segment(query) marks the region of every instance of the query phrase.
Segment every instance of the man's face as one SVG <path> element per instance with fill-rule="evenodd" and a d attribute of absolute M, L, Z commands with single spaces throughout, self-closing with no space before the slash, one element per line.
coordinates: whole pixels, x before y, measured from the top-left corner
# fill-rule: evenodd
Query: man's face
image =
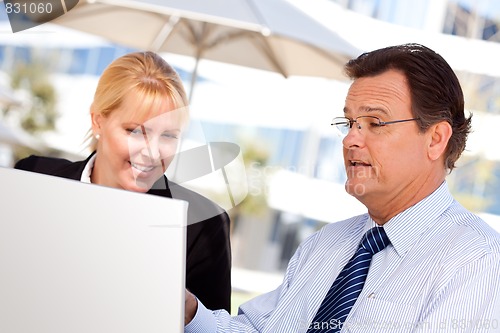
<path fill-rule="evenodd" d="M 347 135 L 343 140 L 344 161 L 347 174 L 346 188 L 347 192 L 354 196 L 370 209 L 379 205 L 393 205 L 399 201 L 403 207 L 406 202 L 411 202 L 412 198 L 425 182 L 431 167 L 427 154 L 426 145 L 429 141 L 428 134 L 420 133 L 415 120 L 387 125 L 378 128 L 366 126 L 359 129 L 355 122 Z M 377 117 L 382 121 L 388 121 L 408 119 L 414 118 L 411 112 L 411 96 L 405 77 L 402 73 L 394 70 L 390 70 L 376 76 L 360 78 L 354 81 L 350 88 L 346 99 L 344 111 L 347 118 L 354 119 L 360 116 L 372 116 Z"/>

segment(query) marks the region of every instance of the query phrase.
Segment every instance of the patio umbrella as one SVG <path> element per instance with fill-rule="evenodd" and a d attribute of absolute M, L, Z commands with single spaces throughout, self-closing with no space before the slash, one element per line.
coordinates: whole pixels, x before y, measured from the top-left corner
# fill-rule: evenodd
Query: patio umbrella
<path fill-rule="evenodd" d="M 328 29 L 285 0 L 85 0 L 80 0 L 79 4 L 67 13 L 51 22 L 104 37 L 116 43 L 143 50 L 172 53 L 191 56 L 196 59 L 191 81 L 190 98 L 196 81 L 198 63 L 201 58 L 280 73 L 286 78 L 293 75 L 322 77 L 334 79 L 343 79 L 342 67 L 347 60 L 360 54 L 360 50 L 353 46 L 338 34 Z"/>

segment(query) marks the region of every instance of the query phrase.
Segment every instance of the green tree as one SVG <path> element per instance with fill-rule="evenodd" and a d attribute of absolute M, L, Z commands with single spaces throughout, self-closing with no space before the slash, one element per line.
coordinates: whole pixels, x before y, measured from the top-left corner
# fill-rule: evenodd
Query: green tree
<path fill-rule="evenodd" d="M 462 156 L 459 161 L 460 165 L 447 178 L 450 190 L 456 199 L 466 208 L 474 212 L 481 212 L 487 210 L 493 202 L 492 198 L 487 196 L 487 186 L 493 186 L 497 181 L 494 171 L 496 163 L 481 156 L 476 156 L 470 157 L 466 156 Z"/>
<path fill-rule="evenodd" d="M 49 74 L 44 64 L 39 62 L 33 62 L 28 64 L 24 63 L 17 64 L 11 74 L 11 87 L 15 90 L 20 90 L 24 91 L 27 99 L 27 107 L 19 110 L 18 120 L 21 127 L 25 130 L 31 133 L 37 133 L 45 131 L 54 130 L 58 114 L 56 108 L 57 97 L 55 89 L 51 83 L 49 78 Z"/>
<path fill-rule="evenodd" d="M 231 230 L 234 232 L 238 227 L 241 218 L 245 216 L 264 217 L 269 209 L 267 202 L 267 186 L 269 169 L 267 165 L 267 161 L 269 157 L 269 153 L 265 147 L 249 139 L 244 139 L 239 143 L 242 150 L 242 155 L 247 175 L 248 191 L 247 195 L 237 206 L 232 208 L 228 213 L 232 224 Z"/>

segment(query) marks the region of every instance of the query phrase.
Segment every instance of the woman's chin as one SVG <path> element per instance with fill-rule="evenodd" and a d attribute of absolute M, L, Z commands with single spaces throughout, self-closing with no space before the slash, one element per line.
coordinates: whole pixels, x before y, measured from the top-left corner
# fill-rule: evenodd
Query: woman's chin
<path fill-rule="evenodd" d="M 138 171 L 133 172 L 133 176 L 129 183 L 128 189 L 133 191 L 140 192 L 146 192 L 150 190 L 156 181 L 162 177 L 163 173 L 159 170 L 154 170 L 154 172 L 136 172 Z"/>
<path fill-rule="evenodd" d="M 127 184 L 124 184 L 123 189 L 130 191 L 144 193 L 149 191 L 152 187 L 155 181 L 151 180 L 147 180 L 134 178 L 127 182 Z"/>

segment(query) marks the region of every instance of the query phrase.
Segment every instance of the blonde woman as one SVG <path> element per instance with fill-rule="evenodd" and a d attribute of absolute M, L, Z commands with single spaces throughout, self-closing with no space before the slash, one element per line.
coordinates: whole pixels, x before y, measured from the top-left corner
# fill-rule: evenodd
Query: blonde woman
<path fill-rule="evenodd" d="M 207 199 L 168 180 L 164 174 L 177 150 L 179 138 L 183 128 L 188 121 L 187 98 L 181 80 L 175 71 L 163 58 L 152 52 L 138 52 L 125 55 L 112 62 L 105 70 L 99 80 L 90 111 L 91 119 L 90 146 L 93 152 L 86 160 L 77 162 L 47 157 L 31 156 L 18 162 L 15 168 L 111 187 L 189 201 L 188 213 L 186 286 L 211 308 L 223 308 L 229 311 L 231 286 L 230 279 L 231 258 L 229 238 L 229 218 L 225 211 Z"/>

